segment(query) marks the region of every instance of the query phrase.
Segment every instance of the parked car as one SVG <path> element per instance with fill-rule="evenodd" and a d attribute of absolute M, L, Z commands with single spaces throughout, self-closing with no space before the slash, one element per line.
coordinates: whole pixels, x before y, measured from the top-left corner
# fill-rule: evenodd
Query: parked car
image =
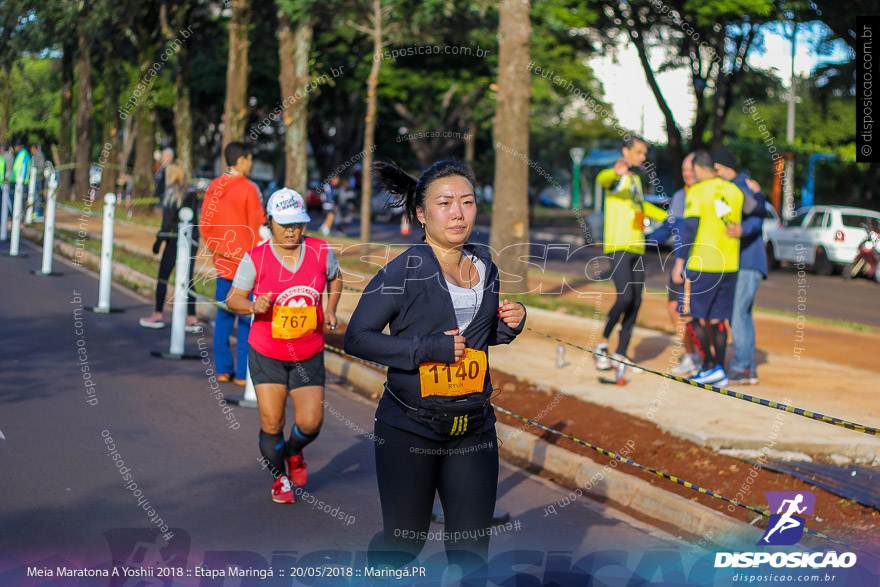
<path fill-rule="evenodd" d="M 762 235 L 766 246 L 768 242 L 771 234 L 776 230 L 783 227 L 782 222 L 776 210 L 770 203 L 765 201 L 765 212 L 766 210 L 765 218 L 762 229 Z"/>
<path fill-rule="evenodd" d="M 852 262 L 858 252 L 858 246 L 864 240 L 865 226 L 874 223 L 880 224 L 880 213 L 871 210 L 839 206 L 816 206 L 799 209 L 793 219 L 786 226 L 771 232 L 768 245 L 768 264 L 771 268 L 779 266 L 780 261 L 809 264 L 816 273 L 829 276 L 835 269 Z"/>

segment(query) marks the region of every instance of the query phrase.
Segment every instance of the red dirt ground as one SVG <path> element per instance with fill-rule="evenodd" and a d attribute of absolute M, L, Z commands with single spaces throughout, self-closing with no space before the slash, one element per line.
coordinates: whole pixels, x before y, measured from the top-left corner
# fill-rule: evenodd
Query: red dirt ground
<path fill-rule="evenodd" d="M 651 422 L 568 396 L 562 396 L 555 407 L 543 417 L 542 424 L 611 451 L 619 451 L 631 438 L 636 448 L 629 458 L 641 464 L 677 477 L 732 499 L 746 482 L 752 464 L 716 452 L 665 432 Z M 742 502 L 763 510 L 767 506 L 763 494 L 768 491 L 810 491 L 815 494 L 817 516 L 808 521 L 808 528 L 865 550 L 880 554 L 880 511 L 848 500 L 789 476 L 762 469 L 750 485 L 750 490 Z M 534 385 L 493 369 L 491 375 L 494 387 L 503 390 L 493 400 L 494 404 L 533 420 L 553 401 L 557 391 L 539 390 Z M 741 508 L 729 513 L 728 503 L 687 488 L 627 464 L 621 464 L 617 469 L 742 521 L 751 522 L 758 515 Z M 611 460 L 588 448 L 497 412 L 498 420 L 536 435 L 551 443 L 587 457 L 603 465 Z M 326 335 L 327 344 L 341 348 L 345 325 L 340 324 L 340 330 Z M 801 541 L 814 548 L 833 548 L 833 544 L 818 538 L 806 537 Z M 562 482 L 545 471 L 533 471 L 557 482 Z M 621 508 L 637 517 L 646 518 L 632 509 Z M 673 534 L 682 535 L 678 529 L 665 526 Z M 764 527 L 764 521 L 758 521 L 756 527 Z"/>

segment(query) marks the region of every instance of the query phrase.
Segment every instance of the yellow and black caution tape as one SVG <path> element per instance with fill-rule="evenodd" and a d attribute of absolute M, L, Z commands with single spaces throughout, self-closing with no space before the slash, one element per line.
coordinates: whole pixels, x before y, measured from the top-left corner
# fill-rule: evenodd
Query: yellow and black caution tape
<path fill-rule="evenodd" d="M 534 426 L 548 432 L 565 438 L 608 457 L 630 465 L 668 480 L 687 488 L 745 509 L 766 518 L 770 516 L 769 512 L 726 497 L 685 480 L 661 471 L 648 467 L 618 454 L 549 427 L 530 419 L 493 404 L 495 410 L 516 419 Z M 825 534 L 804 527 L 804 533 L 853 549 L 857 548 L 846 543 L 830 537 Z M 325 348 L 330 351 L 363 363 L 387 369 L 385 366 L 353 356 L 335 347 L 325 344 Z M 874 553 L 867 552 L 873 556 L 880 556 Z"/>
<path fill-rule="evenodd" d="M 656 371 L 629 361 L 624 361 L 608 356 L 609 360 L 622 363 L 627 366 L 636 368 L 669 379 L 712 392 L 798 415 L 810 419 L 875 436 L 880 436 L 880 432 L 877 428 L 821 414 L 820 413 L 757 397 L 706 384 L 701 384 L 686 378 Z M 544 337 L 593 354 L 597 352 L 544 333 L 528 327 L 526 329 Z"/>
<path fill-rule="evenodd" d="M 629 361 L 624 361 L 608 356 L 609 360 L 622 363 L 628 366 L 643 370 L 647 372 L 688 385 L 745 401 L 798 415 L 810 419 L 875 436 L 880 436 L 880 429 L 821 414 L 816 412 L 793 406 L 706 384 L 700 384 L 686 378 L 656 371 Z M 541 336 L 595 355 L 596 351 L 588 349 L 534 329 L 527 327 L 525 329 Z M 344 289 L 361 292 L 362 290 L 345 286 Z"/>

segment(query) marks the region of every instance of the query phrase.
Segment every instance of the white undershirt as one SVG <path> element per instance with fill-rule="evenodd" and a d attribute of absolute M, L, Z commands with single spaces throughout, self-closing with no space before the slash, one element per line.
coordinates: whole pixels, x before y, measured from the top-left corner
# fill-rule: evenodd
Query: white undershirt
<path fill-rule="evenodd" d="M 459 334 L 462 334 L 474 318 L 482 301 L 485 275 L 485 264 L 480 260 L 475 257 L 469 257 L 477 269 L 479 276 L 479 281 L 474 288 L 468 288 L 460 287 L 446 280 L 447 286 L 449 290 L 456 317 L 457 325 L 460 331 Z"/>

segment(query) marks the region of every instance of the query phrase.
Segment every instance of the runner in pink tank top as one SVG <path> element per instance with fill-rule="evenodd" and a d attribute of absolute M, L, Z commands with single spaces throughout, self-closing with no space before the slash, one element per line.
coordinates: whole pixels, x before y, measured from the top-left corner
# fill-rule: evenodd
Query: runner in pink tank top
<path fill-rule="evenodd" d="M 254 314 L 248 341 L 250 345 L 248 364 L 258 399 L 261 424 L 259 440 L 264 466 L 273 476 L 272 499 L 279 503 L 293 503 L 295 487 L 305 485 L 307 475 L 302 449 L 317 438 L 323 421 L 324 389 L 324 329 L 336 329 L 338 324 L 335 312 L 343 289 L 337 258 L 326 241 L 303 235 L 309 219 L 302 196 L 294 190 L 284 188 L 271 195 L 267 207 L 268 224 L 273 237 L 247 252 L 239 265 L 226 303 L 232 311 L 245 315 Z M 295 420 L 286 443 L 283 435 L 287 394 L 293 400 Z M 328 294 L 327 307 L 323 309 L 322 300 L 325 290 Z"/>

